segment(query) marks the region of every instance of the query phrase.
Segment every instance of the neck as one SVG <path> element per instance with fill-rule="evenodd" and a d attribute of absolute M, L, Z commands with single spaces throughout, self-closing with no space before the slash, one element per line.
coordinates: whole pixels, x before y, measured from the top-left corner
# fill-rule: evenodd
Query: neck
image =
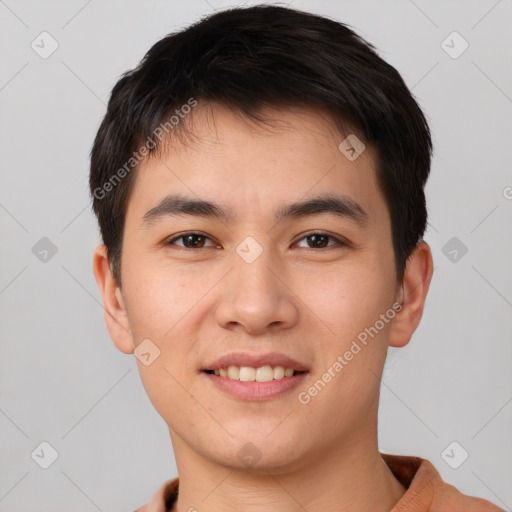
<path fill-rule="evenodd" d="M 294 512 L 301 510 L 312 512 L 346 511 L 357 512 L 389 512 L 406 491 L 382 459 L 378 450 L 376 433 L 370 443 L 368 438 L 352 439 L 338 449 L 329 449 L 322 453 L 316 449 L 314 455 L 295 462 L 289 469 L 240 469 L 218 464 L 197 454 L 173 431 L 171 435 L 179 473 L 179 496 L 171 512 L 224 512 L 239 511 L 242 503 L 244 512 Z"/>

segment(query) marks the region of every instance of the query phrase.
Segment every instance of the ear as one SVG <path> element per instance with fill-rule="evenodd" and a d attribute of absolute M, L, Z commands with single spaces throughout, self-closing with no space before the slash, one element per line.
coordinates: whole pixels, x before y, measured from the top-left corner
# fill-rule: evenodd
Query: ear
<path fill-rule="evenodd" d="M 94 275 L 102 296 L 105 318 L 108 331 L 112 340 L 118 349 L 123 352 L 129 354 L 134 352 L 134 345 L 127 312 L 121 290 L 112 274 L 110 264 L 108 260 L 106 246 L 102 244 L 96 248 L 93 257 L 93 269 Z"/>
<path fill-rule="evenodd" d="M 397 296 L 397 302 L 403 306 L 394 317 L 390 332 L 389 345 L 393 347 L 403 347 L 409 342 L 412 335 L 418 326 L 422 316 L 425 300 L 430 284 L 433 271 L 433 261 L 431 251 L 429 246 L 425 241 L 420 241 L 407 261 L 403 282 Z"/>

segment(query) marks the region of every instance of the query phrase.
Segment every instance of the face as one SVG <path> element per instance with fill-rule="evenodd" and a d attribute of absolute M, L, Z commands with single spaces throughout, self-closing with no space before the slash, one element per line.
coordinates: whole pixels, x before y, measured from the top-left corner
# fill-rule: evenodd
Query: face
<path fill-rule="evenodd" d="M 243 467 L 258 459 L 258 466 L 277 469 L 304 464 L 324 451 L 349 449 L 374 432 L 381 374 L 399 307 L 389 212 L 376 182 L 375 155 L 370 145 L 355 160 L 338 148 L 343 139 L 325 118 L 311 110 L 299 108 L 265 112 L 279 123 L 274 128 L 253 124 L 218 104 L 208 109 L 197 107 L 193 114 L 195 142 L 183 147 L 178 142 L 163 156 L 142 162 L 128 203 L 122 255 L 122 292 L 117 293 L 126 312 L 131 343 L 146 355 L 138 361 L 141 378 L 152 403 L 168 425 L 174 445 L 186 446 L 203 458 L 233 467 Z M 129 353 L 126 342 L 117 341 L 118 346 Z M 212 203 L 192 206 L 187 201 Z"/>

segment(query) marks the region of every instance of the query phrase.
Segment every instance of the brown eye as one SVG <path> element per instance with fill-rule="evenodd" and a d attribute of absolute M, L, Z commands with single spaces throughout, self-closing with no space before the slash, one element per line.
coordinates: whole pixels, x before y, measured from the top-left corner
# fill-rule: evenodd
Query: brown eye
<path fill-rule="evenodd" d="M 189 249 L 193 249 L 216 246 L 212 243 L 210 246 L 205 245 L 206 241 L 210 239 L 204 235 L 195 233 L 185 233 L 169 241 L 166 245 L 175 245 Z M 182 241 L 182 244 L 176 243 L 178 241 Z"/>
<path fill-rule="evenodd" d="M 313 248 L 313 249 L 330 247 L 334 245 L 340 245 L 342 246 L 346 244 L 331 235 L 324 233 L 312 233 L 302 238 L 298 243 L 298 247 Z M 301 246 L 300 243 L 304 240 L 306 240 L 306 246 L 304 245 Z M 328 243 L 332 240 L 335 243 Z"/>
<path fill-rule="evenodd" d="M 307 237 L 306 237 L 311 247 L 318 248 L 322 248 L 327 246 L 328 244 L 329 237 L 325 235 L 311 235 Z"/>
<path fill-rule="evenodd" d="M 187 235 L 182 237 L 183 243 L 184 241 L 184 246 L 188 248 L 194 248 L 203 247 L 204 245 L 205 237 L 201 236 L 202 235 L 190 234 L 192 235 Z"/>

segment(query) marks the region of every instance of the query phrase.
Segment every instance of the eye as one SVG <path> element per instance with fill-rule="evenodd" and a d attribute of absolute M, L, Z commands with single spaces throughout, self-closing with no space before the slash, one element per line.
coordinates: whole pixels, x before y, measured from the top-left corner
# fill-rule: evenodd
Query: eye
<path fill-rule="evenodd" d="M 308 248 L 321 248 L 330 247 L 334 245 L 347 246 L 348 244 L 333 236 L 326 233 L 320 232 L 316 232 L 305 235 L 297 244 L 298 246 Z M 300 246 L 300 242 L 302 242 L 302 240 L 306 240 L 307 246 Z M 330 239 L 336 242 L 333 244 L 329 244 L 329 239 Z"/>
<path fill-rule="evenodd" d="M 313 232 L 305 236 L 296 243 L 297 247 L 319 249 L 335 246 L 347 246 L 349 244 L 327 233 L 319 232 Z M 209 247 L 221 247 L 214 243 L 213 243 L 211 239 L 205 235 L 200 233 L 188 232 L 175 237 L 167 242 L 166 245 L 174 245 L 188 249 L 199 249 Z M 305 240 L 307 245 L 301 245 L 302 240 Z M 211 241 L 209 245 L 206 244 L 207 241 Z M 178 240 L 182 243 L 177 243 Z"/>
<path fill-rule="evenodd" d="M 205 245 L 206 240 L 212 240 L 206 236 L 202 234 L 198 233 L 189 232 L 180 235 L 166 242 L 166 245 L 175 245 L 189 249 L 209 247 L 216 247 L 216 244 L 212 243 L 210 246 Z M 183 241 L 181 244 L 174 243 L 179 240 Z"/>

